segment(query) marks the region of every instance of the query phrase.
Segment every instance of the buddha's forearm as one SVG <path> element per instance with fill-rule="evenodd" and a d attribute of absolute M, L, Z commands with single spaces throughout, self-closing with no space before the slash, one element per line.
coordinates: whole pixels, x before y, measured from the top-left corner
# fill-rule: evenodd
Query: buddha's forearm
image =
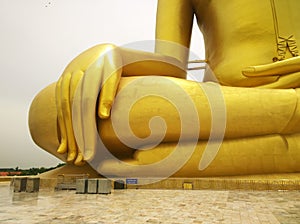
<path fill-rule="evenodd" d="M 180 78 L 186 78 L 186 63 L 181 62 L 175 58 L 168 56 L 162 55 L 157 53 L 153 53 L 141 51 L 134 50 L 125 48 L 119 48 L 120 53 L 122 56 L 122 76 L 144 76 L 151 75 L 168 76 Z M 189 50 L 185 49 L 187 51 Z"/>

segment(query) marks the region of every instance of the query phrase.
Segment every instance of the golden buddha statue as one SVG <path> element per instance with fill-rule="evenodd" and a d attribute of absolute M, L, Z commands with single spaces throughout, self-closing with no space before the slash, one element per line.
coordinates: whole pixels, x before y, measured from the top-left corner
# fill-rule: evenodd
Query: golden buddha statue
<path fill-rule="evenodd" d="M 120 47 L 110 44 L 101 44 L 89 49 L 78 56 L 69 64 L 58 81 L 42 90 L 35 98 L 30 108 L 29 123 L 32 137 L 39 146 L 60 158 L 76 165 L 82 165 L 86 161 L 96 170 L 103 175 L 126 176 L 164 176 L 191 177 L 294 172 L 300 172 L 300 102 L 300 59 L 299 55 L 300 28 L 298 24 L 300 17 L 300 2 L 296 0 L 233 0 L 229 1 L 217 0 L 158 0 L 155 53 L 144 52 Z M 186 80 L 186 73 L 194 14 L 204 38 L 207 67 L 203 83 Z"/>

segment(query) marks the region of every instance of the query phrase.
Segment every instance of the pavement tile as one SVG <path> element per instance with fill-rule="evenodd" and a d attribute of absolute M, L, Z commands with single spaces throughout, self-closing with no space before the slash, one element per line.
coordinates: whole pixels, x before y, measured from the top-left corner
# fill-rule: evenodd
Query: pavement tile
<path fill-rule="evenodd" d="M 229 224 L 239 223 L 246 224 L 282 224 L 286 223 L 291 224 L 296 224 L 300 223 L 300 191 L 253 191 L 231 190 L 158 190 L 140 189 L 114 190 L 110 195 L 90 194 L 76 194 L 75 191 L 50 191 L 42 190 L 37 193 L 13 193 L 8 184 L 0 183 L 0 224 L 7 224 L 31 223 L 36 224 L 41 223 L 50 224 L 63 223 L 82 224 L 107 223 L 111 224 L 118 223 L 137 223 L 154 224 L 158 223 L 169 224 L 206 224 L 220 223 Z"/>

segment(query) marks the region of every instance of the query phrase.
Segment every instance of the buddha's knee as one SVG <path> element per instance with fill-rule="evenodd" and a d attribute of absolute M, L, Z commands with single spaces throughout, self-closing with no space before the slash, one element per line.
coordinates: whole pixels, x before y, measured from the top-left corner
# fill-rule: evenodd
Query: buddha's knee
<path fill-rule="evenodd" d="M 59 136 L 57 122 L 57 112 L 55 98 L 55 89 L 56 83 L 53 83 L 38 93 L 32 102 L 30 107 L 29 114 L 29 127 L 32 138 L 36 144 L 45 150 L 59 158 L 65 161 L 65 155 L 59 154 L 56 152 L 59 145 Z"/>
<path fill-rule="evenodd" d="M 295 104 L 294 111 L 291 117 L 289 122 L 285 128 L 283 132 L 283 133 L 292 134 L 296 133 L 300 133 L 300 98 L 300 88 L 296 88 L 298 89 L 295 89 Z"/>

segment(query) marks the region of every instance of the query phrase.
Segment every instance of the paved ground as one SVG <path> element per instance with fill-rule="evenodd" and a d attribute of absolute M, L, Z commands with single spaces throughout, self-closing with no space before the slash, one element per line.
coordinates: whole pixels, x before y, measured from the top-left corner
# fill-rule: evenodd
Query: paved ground
<path fill-rule="evenodd" d="M 74 224 L 81 223 L 123 223 L 182 223 L 186 224 L 193 223 L 203 223 L 210 224 L 214 223 L 239 224 L 257 223 L 264 224 L 268 223 L 273 224 L 283 223 L 290 224 L 296 224 L 300 223 L 300 191 L 241 191 L 237 190 L 231 191 L 191 190 L 133 190 L 135 189 L 114 191 L 110 195 L 78 194 L 73 191 L 41 191 L 38 193 L 14 193 L 11 191 L 8 183 L 0 183 L 0 224 L 16 224 L 20 223 L 28 224 L 35 223 L 52 224 L 61 223 L 65 224 L 70 223 Z"/>

